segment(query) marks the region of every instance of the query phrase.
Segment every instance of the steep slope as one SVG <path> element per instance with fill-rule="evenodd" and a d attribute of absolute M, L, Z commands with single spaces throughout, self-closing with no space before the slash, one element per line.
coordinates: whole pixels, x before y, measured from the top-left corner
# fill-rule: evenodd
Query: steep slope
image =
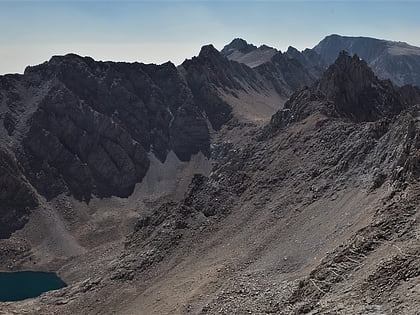
<path fill-rule="evenodd" d="M 151 205 L 152 211 L 142 214 L 117 255 L 93 253 L 63 265 L 59 273 L 69 280 L 69 288 L 48 293 L 41 298 L 2 306 L 6 311 L 24 311 L 30 314 L 45 312 L 107 314 L 117 313 L 126 314 L 215 314 L 272 313 L 276 314 L 375 313 L 413 314 L 418 310 L 419 254 L 418 192 L 420 176 L 420 91 L 415 88 L 399 88 L 378 79 L 361 59 L 342 53 L 321 79 L 310 87 L 296 92 L 265 128 L 231 120 L 213 137 L 211 152 L 213 167 L 210 174 L 194 176 L 184 196 L 180 199 Z M 93 258 L 101 263 L 92 263 Z"/>
<path fill-rule="evenodd" d="M 335 34 L 326 37 L 317 45 L 312 49 L 319 54 L 327 65 L 331 64 L 342 50 L 347 51 L 350 55 L 356 54 L 366 61 L 376 75 L 383 79 L 389 79 L 399 86 L 408 84 L 420 86 L 420 48 L 409 45 L 403 42 L 397 42 L 365 37 L 351 37 L 336 35 Z"/>

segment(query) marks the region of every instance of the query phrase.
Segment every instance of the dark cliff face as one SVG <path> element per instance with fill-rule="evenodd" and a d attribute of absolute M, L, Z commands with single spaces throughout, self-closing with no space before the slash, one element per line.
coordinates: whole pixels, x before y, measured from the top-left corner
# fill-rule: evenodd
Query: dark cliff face
<path fill-rule="evenodd" d="M 209 155 L 210 138 L 205 112 L 196 102 L 190 89 L 173 64 L 153 65 L 105 62 L 97 62 L 90 58 L 84 58 L 74 55 L 54 57 L 48 62 L 38 66 L 27 68 L 24 75 L 0 77 L 0 94 L 1 122 L 4 136 L 0 144 L 0 149 L 7 146 L 10 157 L 0 154 L 0 160 L 3 172 L 1 182 L 7 189 L 0 211 L 9 214 L 2 216 L 2 223 L 15 220 L 16 224 L 10 226 L 10 232 L 20 227 L 23 219 L 36 204 L 36 199 L 27 197 L 35 191 L 49 199 L 63 193 L 74 195 L 77 199 L 89 201 L 93 194 L 100 197 L 113 196 L 126 197 L 131 194 L 136 183 L 141 182 L 149 166 L 148 152 L 155 154 L 161 161 L 165 160 L 169 151 L 173 150 L 180 160 L 185 161 L 198 152 Z"/>
<path fill-rule="evenodd" d="M 2 149 L 0 149 L 0 231 L 0 238 L 7 238 L 16 230 L 22 228 L 27 221 L 31 209 L 35 208 L 38 204 L 38 200 L 34 191 L 31 186 L 24 177 L 16 161 L 10 154 Z"/>

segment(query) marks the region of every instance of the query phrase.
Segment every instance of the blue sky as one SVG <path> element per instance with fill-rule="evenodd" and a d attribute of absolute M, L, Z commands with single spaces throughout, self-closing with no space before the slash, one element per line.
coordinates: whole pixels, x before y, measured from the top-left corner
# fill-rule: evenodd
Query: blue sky
<path fill-rule="evenodd" d="M 49 0 L 45 1 L 0 0 L 0 73 L 23 72 L 26 65 L 37 64 L 49 59 L 52 55 L 72 52 L 102 60 L 136 61 L 160 63 L 170 60 L 177 64 L 197 54 L 202 45 L 212 43 L 219 49 L 236 37 L 241 37 L 254 44 L 266 44 L 284 50 L 290 45 L 300 49 L 313 46 L 328 34 L 367 36 L 404 41 L 420 47 L 420 1 L 354 1 L 350 0 L 310 1 L 216 1 L 130 1 L 114 0 L 102 1 L 96 0 L 80 1 Z"/>

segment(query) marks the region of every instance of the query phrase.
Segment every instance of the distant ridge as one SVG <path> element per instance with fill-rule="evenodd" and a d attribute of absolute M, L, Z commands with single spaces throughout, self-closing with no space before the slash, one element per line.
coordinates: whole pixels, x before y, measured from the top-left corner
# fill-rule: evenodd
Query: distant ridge
<path fill-rule="evenodd" d="M 389 79 L 395 84 L 401 86 L 408 84 L 420 86 L 420 47 L 413 46 L 404 42 L 379 39 L 367 37 L 353 37 L 334 34 L 327 36 L 311 49 L 310 48 L 300 51 L 290 45 L 284 55 L 291 59 L 295 59 L 315 75 L 319 75 L 324 70 L 335 61 L 341 51 L 346 51 L 351 55 L 357 54 L 361 58 L 366 61 L 368 65 L 380 79 Z M 256 67 L 261 65 L 270 61 L 273 56 L 279 52 L 277 49 L 263 45 L 259 47 L 249 43 L 242 39 L 237 38 L 223 48 L 221 53 L 229 59 L 246 64 L 251 67 Z"/>

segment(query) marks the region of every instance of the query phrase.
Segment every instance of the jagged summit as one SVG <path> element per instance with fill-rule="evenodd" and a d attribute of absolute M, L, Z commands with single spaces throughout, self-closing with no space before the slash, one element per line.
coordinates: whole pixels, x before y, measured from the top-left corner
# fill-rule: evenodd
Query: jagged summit
<path fill-rule="evenodd" d="M 301 52 L 294 47 L 293 46 L 289 46 L 286 52 L 289 54 L 299 53 Z"/>
<path fill-rule="evenodd" d="M 228 55 L 232 53 L 234 51 L 238 51 L 245 54 L 257 49 L 257 46 L 250 44 L 246 41 L 244 39 L 238 38 L 234 38 L 228 45 L 224 46 L 224 47 L 221 52 L 224 55 Z"/>
<path fill-rule="evenodd" d="M 252 68 L 256 67 L 260 65 L 269 61 L 278 51 L 274 48 L 270 47 L 266 45 L 262 45 L 258 47 L 252 44 L 250 44 L 244 40 L 239 38 L 237 38 L 227 45 L 221 50 L 221 54 L 231 60 L 243 63 Z"/>
<path fill-rule="evenodd" d="M 341 51 L 338 56 L 336 60 L 324 73 L 321 78 L 321 85 L 325 84 L 325 82 L 331 82 L 331 81 L 335 84 L 345 81 L 350 81 L 357 85 L 370 86 L 374 81 L 378 81 L 378 79 L 373 72 L 369 67 L 366 62 L 362 59 L 356 54 L 352 55 L 345 51 Z M 329 88 L 325 87 L 322 89 L 326 90 Z"/>
<path fill-rule="evenodd" d="M 211 44 L 206 45 L 202 46 L 201 51 L 200 49 L 199 57 L 207 57 L 216 55 L 217 56 L 219 55 L 219 51 Z"/>
<path fill-rule="evenodd" d="M 371 120 L 399 113 L 407 105 L 401 97 L 390 81 L 383 81 L 378 79 L 369 67 L 366 62 L 356 55 L 350 56 L 347 52 L 342 51 L 335 62 L 327 70 L 322 77 L 318 85 L 318 89 L 326 96 L 326 98 L 336 104 L 336 110 L 340 113 L 353 119 L 358 121 Z"/>

